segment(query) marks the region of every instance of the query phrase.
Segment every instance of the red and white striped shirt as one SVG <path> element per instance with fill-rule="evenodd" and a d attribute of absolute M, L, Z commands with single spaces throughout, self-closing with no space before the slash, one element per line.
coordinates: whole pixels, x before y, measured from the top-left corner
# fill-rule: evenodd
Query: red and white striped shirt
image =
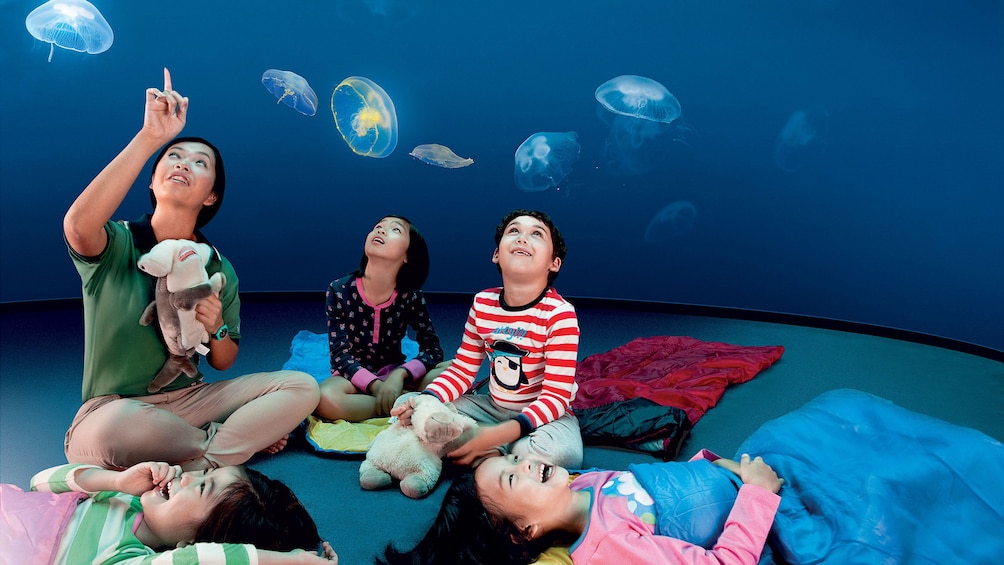
<path fill-rule="evenodd" d="M 445 402 L 452 402 L 470 389 L 485 358 L 490 359 L 489 392 L 495 403 L 504 408 L 521 411 L 535 428 L 559 418 L 566 412 L 576 393 L 575 374 L 579 335 L 577 319 L 573 306 L 562 298 L 554 289 L 549 287 L 537 301 L 517 309 L 504 306 L 501 299 L 502 288 L 493 288 L 478 293 L 469 312 L 462 341 L 452 365 L 426 388 Z"/>

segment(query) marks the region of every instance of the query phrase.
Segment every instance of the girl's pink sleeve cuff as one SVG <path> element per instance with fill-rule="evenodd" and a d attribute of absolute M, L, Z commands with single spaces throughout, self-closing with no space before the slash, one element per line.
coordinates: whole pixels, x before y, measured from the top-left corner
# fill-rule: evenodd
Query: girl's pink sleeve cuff
<path fill-rule="evenodd" d="M 375 380 L 379 380 L 379 377 L 367 369 L 361 369 L 352 376 L 350 381 L 358 390 L 364 393 L 368 392 L 368 386 Z"/>
<path fill-rule="evenodd" d="M 714 462 L 716 460 L 721 459 L 721 457 L 713 452 L 707 449 L 702 449 L 689 460 L 691 462 L 701 460 L 706 460 L 710 462 Z"/>
<path fill-rule="evenodd" d="M 403 368 L 411 375 L 412 379 L 416 382 L 420 381 L 427 373 L 425 365 L 417 359 L 413 359 L 400 366 Z"/>

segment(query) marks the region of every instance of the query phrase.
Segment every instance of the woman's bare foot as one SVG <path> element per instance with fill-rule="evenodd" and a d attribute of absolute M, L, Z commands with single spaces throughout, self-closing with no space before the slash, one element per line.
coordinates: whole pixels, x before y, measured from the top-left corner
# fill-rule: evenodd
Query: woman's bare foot
<path fill-rule="evenodd" d="M 288 443 L 289 435 L 287 434 L 271 445 L 260 451 L 266 454 L 273 455 L 278 453 L 284 449 Z"/>

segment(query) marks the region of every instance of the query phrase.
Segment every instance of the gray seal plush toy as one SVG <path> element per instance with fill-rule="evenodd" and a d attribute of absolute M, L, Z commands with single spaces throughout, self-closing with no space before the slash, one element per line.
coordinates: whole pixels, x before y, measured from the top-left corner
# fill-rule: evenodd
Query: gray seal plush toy
<path fill-rule="evenodd" d="M 209 341 L 208 331 L 195 317 L 195 307 L 202 300 L 213 294 L 218 295 L 227 280 L 221 272 L 209 277 L 205 267 L 211 257 L 212 249 L 209 245 L 188 240 L 167 239 L 160 242 L 138 260 L 137 265 L 143 271 L 157 278 L 154 301 L 147 306 L 139 320 L 140 325 L 150 325 L 156 316 L 169 355 L 168 359 L 148 386 L 148 393 L 158 392 L 183 374 L 193 377 L 199 373 L 191 358 L 195 353 L 208 354 L 208 348 L 203 344 Z"/>

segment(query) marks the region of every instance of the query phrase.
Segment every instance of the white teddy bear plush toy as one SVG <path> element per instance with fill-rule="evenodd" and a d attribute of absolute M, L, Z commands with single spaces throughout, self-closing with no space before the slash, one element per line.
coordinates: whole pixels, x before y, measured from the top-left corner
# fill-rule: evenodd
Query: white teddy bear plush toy
<path fill-rule="evenodd" d="M 470 437 L 477 424 L 473 419 L 457 412 L 452 403 L 443 403 L 431 395 L 419 394 L 414 396 L 414 407 L 410 426 L 404 426 L 399 420 L 394 422 L 374 438 L 360 467 L 360 486 L 368 490 L 375 490 L 389 486 L 395 478 L 400 481 L 400 490 L 407 496 L 414 498 L 424 497 L 435 487 L 442 471 L 442 457 L 460 445 Z"/>

